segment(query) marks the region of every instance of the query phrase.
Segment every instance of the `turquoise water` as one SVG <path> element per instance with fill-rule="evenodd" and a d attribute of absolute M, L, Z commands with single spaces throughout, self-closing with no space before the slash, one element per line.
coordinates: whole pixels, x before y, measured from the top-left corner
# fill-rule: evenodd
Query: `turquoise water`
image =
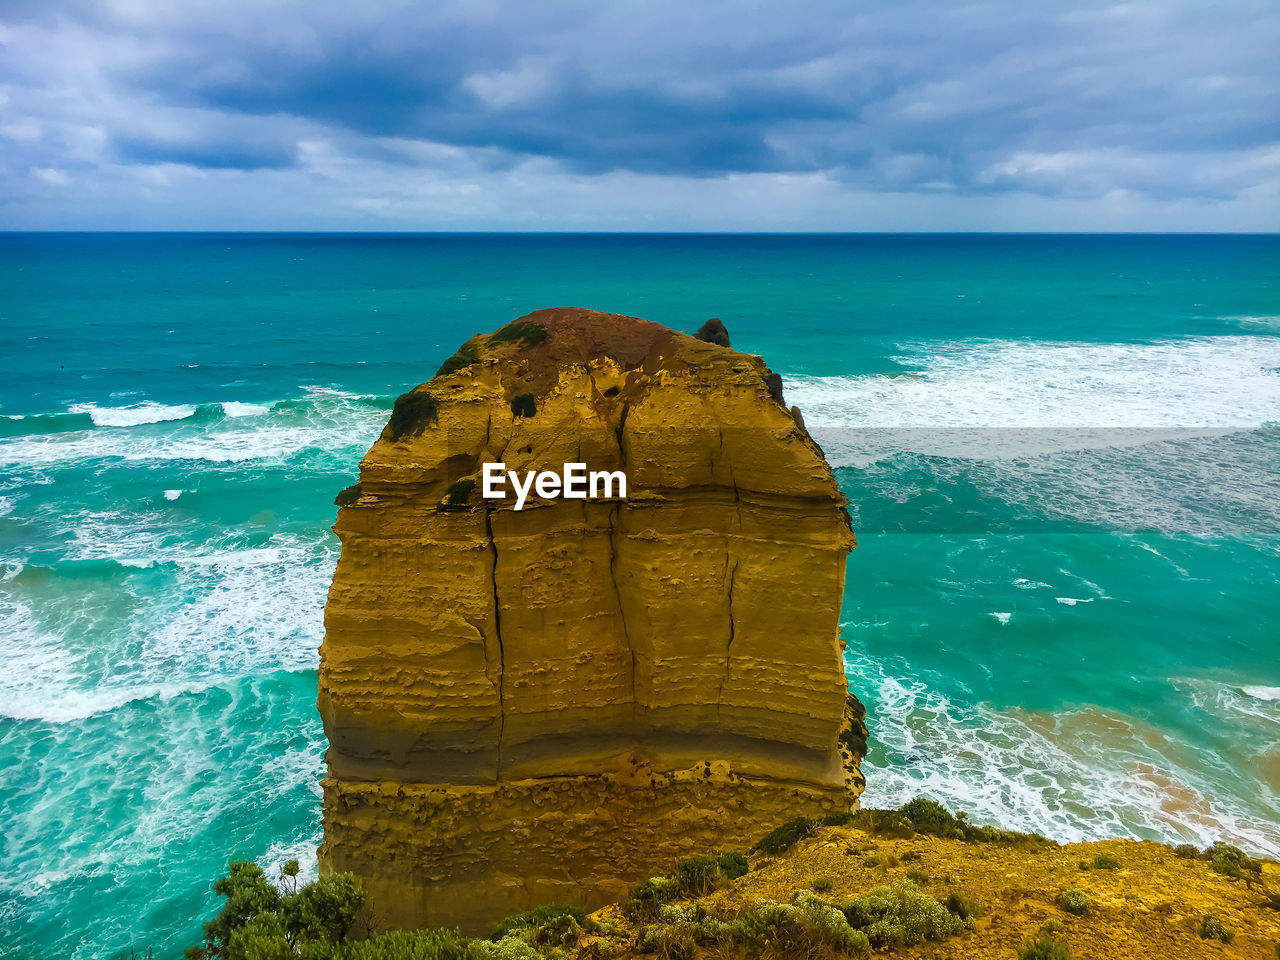
<path fill-rule="evenodd" d="M 894 805 L 921 791 L 982 818 L 1067 839 L 1119 835 L 1200 842 L 1224 834 L 1259 852 L 1280 855 L 1280 590 L 1280 237 L 875 236 L 871 237 L 0 235 L 0 663 L 0 955 L 93 958 L 136 947 L 175 957 L 215 906 L 209 884 L 230 858 L 315 863 L 324 739 L 313 705 L 323 602 L 336 554 L 332 501 L 385 421 L 392 397 L 429 376 L 462 339 L 540 307 L 573 304 L 638 315 L 690 332 L 709 316 L 723 317 L 738 348 L 765 355 L 827 451 L 850 502 L 860 545 L 850 558 L 843 620 L 851 685 L 871 710 L 867 802 Z"/>

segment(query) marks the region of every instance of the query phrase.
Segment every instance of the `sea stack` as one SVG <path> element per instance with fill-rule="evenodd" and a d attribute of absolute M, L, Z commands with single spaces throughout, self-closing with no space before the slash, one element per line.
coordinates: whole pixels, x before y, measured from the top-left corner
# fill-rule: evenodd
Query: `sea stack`
<path fill-rule="evenodd" d="M 568 307 L 538 312 L 466 342 L 432 379 L 398 400 L 387 427 L 362 461 L 358 485 L 342 492 L 336 529 L 343 547 L 328 599 L 318 701 L 329 743 L 321 870 L 352 872 L 363 880 L 380 927 L 457 926 L 476 934 L 507 914 L 549 902 L 597 907 L 687 855 L 746 848 L 784 820 L 856 810 L 866 732 L 861 705 L 847 692 L 838 629 L 846 556 L 854 542 L 844 501 L 820 449 L 775 395 L 764 360 L 633 318 Z M 486 473 L 561 473 L 572 463 L 626 479 L 578 498 L 530 487 L 526 501 L 486 496 Z"/>

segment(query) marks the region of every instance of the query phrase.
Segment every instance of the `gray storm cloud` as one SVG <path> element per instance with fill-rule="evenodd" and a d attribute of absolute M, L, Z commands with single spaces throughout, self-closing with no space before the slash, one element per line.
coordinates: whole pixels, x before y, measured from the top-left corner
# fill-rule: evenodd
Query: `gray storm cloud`
<path fill-rule="evenodd" d="M 1141 229 L 1275 230 L 1280 219 L 1280 8 L 1265 2 L 1080 4 L 832 3 L 360 3 L 21 3 L 0 15 L 0 225 L 10 228 L 361 229 Z"/>

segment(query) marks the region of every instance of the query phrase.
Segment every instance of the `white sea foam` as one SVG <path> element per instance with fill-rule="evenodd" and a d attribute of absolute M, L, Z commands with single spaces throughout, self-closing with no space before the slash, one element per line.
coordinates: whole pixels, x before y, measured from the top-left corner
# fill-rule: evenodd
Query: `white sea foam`
<path fill-rule="evenodd" d="M 1068 606 L 1074 606 L 1083 603 L 1092 603 L 1095 598 L 1054 597 L 1057 603 Z"/>
<path fill-rule="evenodd" d="M 989 615 L 998 621 L 1002 625 L 1007 625 L 1012 617 L 1012 612 L 991 612 Z"/>
<path fill-rule="evenodd" d="M 1233 323 L 1246 330 L 1280 331 L 1280 316 L 1274 315 L 1229 315 L 1219 318 Z"/>
<path fill-rule="evenodd" d="M 0 440 L 0 464 L 12 467 L 58 466 L 72 462 L 114 459 L 138 463 L 188 460 L 216 463 L 263 461 L 277 462 L 305 450 L 351 450 L 356 457 L 374 441 L 387 419 L 387 411 L 369 405 L 364 397 L 324 393 L 298 404 L 273 407 L 264 414 L 232 416 L 213 424 L 181 424 L 158 435 L 139 435 L 126 430 L 78 431 L 47 435 L 27 435 Z"/>
<path fill-rule="evenodd" d="M 1240 689 L 1249 696 L 1259 700 L 1270 702 L 1275 702 L 1280 701 L 1280 687 L 1264 686 L 1244 686 Z"/>
<path fill-rule="evenodd" d="M 275 842 L 257 861 L 267 877 L 274 881 L 280 876 L 284 864 L 292 859 L 298 861 L 299 871 L 297 878 L 299 885 L 315 880 L 318 876 L 318 849 L 323 838 L 318 829 L 314 835 L 286 843 Z"/>
<path fill-rule="evenodd" d="M 195 413 L 196 405 L 166 405 L 148 401 L 142 403 L 120 407 L 100 407 L 92 403 L 74 404 L 69 408 L 69 412 L 89 415 L 95 426 L 106 427 L 125 427 L 186 419 Z"/>
<path fill-rule="evenodd" d="M 68 723 L 112 712 L 128 704 L 153 699 L 166 700 L 187 693 L 198 693 L 214 685 L 211 681 L 188 684 L 151 684 L 112 686 L 102 686 L 91 690 L 61 689 L 55 693 L 47 689 L 35 688 L 14 693 L 0 708 L 0 715 L 19 720 L 37 720 L 53 723 Z"/>
<path fill-rule="evenodd" d="M 225 401 L 220 404 L 226 417 L 233 418 L 262 415 L 271 412 L 271 406 L 231 401 Z"/>
<path fill-rule="evenodd" d="M 797 403 L 814 435 L 840 464 L 861 465 L 906 449 L 938 456 L 984 456 L 1007 457 L 1055 451 L 1121 446 L 1191 433 L 1211 435 L 1249 429 L 1280 420 L 1280 337 L 1226 335 L 1134 344 L 973 340 L 903 344 L 898 362 L 917 368 L 912 374 L 888 376 L 791 377 L 786 382 L 787 401 Z"/>
<path fill-rule="evenodd" d="M 163 491 L 165 499 L 169 501 L 177 501 L 181 496 L 183 491 L 180 489 L 167 489 Z"/>
<path fill-rule="evenodd" d="M 0 661 L 17 666 L 0 674 L 0 716 L 62 724 L 101 714 L 140 700 L 165 699 L 240 678 L 285 670 L 314 670 L 322 627 L 323 600 L 336 558 L 336 545 L 327 534 L 308 537 L 278 533 L 267 546 L 247 548 L 211 543 L 196 547 L 168 541 L 152 529 L 130 532 L 126 521 L 102 514 L 118 536 L 76 541 L 69 553 L 85 559 L 110 559 L 127 566 L 132 559 L 166 567 L 164 587 L 150 587 L 137 615 L 108 627 L 91 624 L 99 639 L 87 647 L 81 641 L 83 611 L 54 606 L 37 617 L 30 603 L 14 600 L 0 606 Z M 109 675 L 102 677 L 103 659 L 110 662 Z"/>
<path fill-rule="evenodd" d="M 15 497 L 7 496 L 0 496 L 0 517 L 8 516 L 14 510 L 17 501 Z"/>
<path fill-rule="evenodd" d="M 1206 845 L 1223 837 L 1268 857 L 1280 854 L 1280 828 L 1271 814 L 1271 795 L 1255 784 L 1253 796 L 1232 795 L 1215 780 L 1231 771 L 1189 769 L 1178 762 L 1187 752 L 1137 719 L 1091 707 L 1074 708 L 1050 715 L 953 700 L 922 679 L 908 679 L 910 669 L 901 662 L 866 656 L 854 640 L 845 655 L 853 691 L 867 703 L 873 750 L 863 765 L 868 784 L 862 800 L 865 807 L 895 807 L 918 795 L 929 796 L 982 822 L 1039 833 L 1062 842 L 1128 837 Z M 1221 708 L 1209 697 L 1213 717 L 1222 717 Z M 1231 689 L 1204 682 L 1201 691 Z M 1276 703 L 1258 703 L 1259 707 L 1275 709 Z M 846 625 L 846 638 L 858 628 Z"/>

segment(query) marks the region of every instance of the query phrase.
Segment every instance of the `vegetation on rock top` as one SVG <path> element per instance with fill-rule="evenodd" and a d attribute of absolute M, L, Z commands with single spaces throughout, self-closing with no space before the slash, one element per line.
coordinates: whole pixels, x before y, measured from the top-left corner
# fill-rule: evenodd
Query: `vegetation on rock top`
<path fill-rule="evenodd" d="M 437 422 L 439 405 L 435 397 L 424 391 L 411 391 L 397 397 L 387 427 L 389 438 L 393 441 L 421 435 L 428 425 Z"/>
<path fill-rule="evenodd" d="M 437 371 L 436 376 L 446 375 L 471 366 L 479 360 L 479 356 L 475 347 L 470 343 L 465 343 L 449 358 L 445 361 Z"/>
<path fill-rule="evenodd" d="M 540 324 L 531 321 L 517 320 L 506 325 L 493 334 L 489 336 L 487 342 L 489 346 L 495 346 L 506 343 L 514 343 L 522 347 L 527 347 L 541 344 L 547 340 L 548 334 L 545 328 Z"/>
<path fill-rule="evenodd" d="M 930 801 L 914 801 L 895 811 L 869 811 L 826 819 L 796 817 L 768 834 L 749 856 L 733 851 L 687 857 L 672 865 L 671 872 L 637 883 L 626 901 L 589 914 L 575 905 L 545 905 L 498 922 L 488 939 L 469 939 L 453 929 L 371 934 L 365 895 L 354 877 L 338 874 L 299 886 L 295 861 L 272 882 L 252 863 L 234 862 L 215 888 L 226 904 L 205 927 L 205 942 L 186 953 L 193 960 L 618 960 L 651 956 L 658 960 L 837 960 L 885 951 L 911 957 L 931 942 L 962 938 L 949 956 L 1035 960 L 1141 956 L 1257 956 L 1274 953 L 1280 934 L 1280 911 L 1220 867 L 1234 864 L 1238 877 L 1275 882 L 1277 871 L 1222 842 L 1190 858 L 1183 849 L 1126 840 L 1088 845 L 1090 868 L 1101 860 L 1125 864 L 1123 872 L 1111 868 L 1078 872 L 1081 845 L 1062 848 L 1045 840 L 1024 847 L 1030 836 L 995 830 L 990 836 Z M 1045 920 L 1050 903 L 1065 912 Z"/>

